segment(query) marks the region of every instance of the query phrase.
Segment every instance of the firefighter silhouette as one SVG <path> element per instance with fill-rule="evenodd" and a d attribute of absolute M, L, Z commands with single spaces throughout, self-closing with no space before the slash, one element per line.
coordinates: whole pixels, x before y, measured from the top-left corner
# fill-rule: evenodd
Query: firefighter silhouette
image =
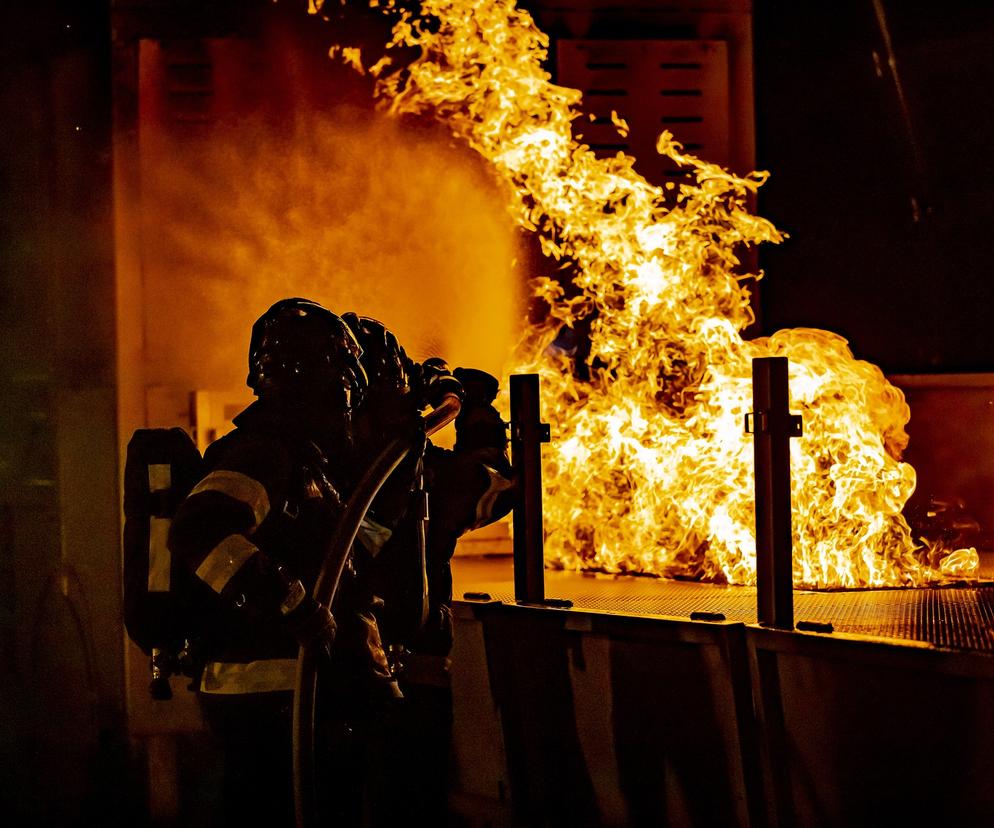
<path fill-rule="evenodd" d="M 321 663 L 316 766 L 320 817 L 346 824 L 387 821 L 393 814 L 444 814 L 445 761 L 451 708 L 447 688 L 447 656 L 452 642 L 450 559 L 460 533 L 498 518 L 510 510 L 510 477 L 504 426 L 492 405 L 498 382 L 482 372 L 449 368 L 438 358 L 415 364 L 383 324 L 351 313 L 340 317 L 312 301 L 295 298 L 278 301 L 252 326 L 247 383 L 259 398 L 234 419 L 236 429 L 210 446 L 205 455 L 206 472 L 177 510 L 169 534 L 169 550 L 191 573 L 210 608 L 200 632 L 201 669 L 198 691 L 204 713 L 221 747 L 224 761 L 223 807 L 228 823 L 293 824 L 291 717 L 299 646 L 317 654 Z M 369 510 L 349 554 L 333 607 L 322 606 L 310 596 L 329 540 L 350 493 L 386 439 L 407 435 L 416 446 L 384 484 Z M 453 391 L 465 396 L 454 451 L 445 451 L 426 443 L 420 411 Z"/>

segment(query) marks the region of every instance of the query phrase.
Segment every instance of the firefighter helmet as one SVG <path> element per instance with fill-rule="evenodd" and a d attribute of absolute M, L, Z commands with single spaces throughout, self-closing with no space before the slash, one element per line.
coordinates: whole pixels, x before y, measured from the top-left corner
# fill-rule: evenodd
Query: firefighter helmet
<path fill-rule="evenodd" d="M 393 333 L 377 320 L 348 312 L 341 317 L 355 335 L 362 349 L 362 364 L 368 376 L 370 391 L 375 393 L 404 396 L 410 391 L 410 374 L 413 364 Z"/>
<path fill-rule="evenodd" d="M 277 302 L 253 324 L 249 352 L 247 385 L 260 397 L 271 394 L 310 395 L 341 394 L 341 402 L 348 410 L 360 404 L 367 390 L 368 380 L 360 361 L 362 349 L 354 334 L 340 317 L 315 302 L 300 298 L 289 298 Z"/>

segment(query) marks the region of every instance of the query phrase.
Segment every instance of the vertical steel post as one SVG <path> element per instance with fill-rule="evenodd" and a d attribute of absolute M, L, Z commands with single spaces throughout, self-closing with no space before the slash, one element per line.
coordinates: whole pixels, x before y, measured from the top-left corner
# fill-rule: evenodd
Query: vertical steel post
<path fill-rule="evenodd" d="M 793 629 L 792 529 L 789 439 L 801 435 L 801 417 L 789 413 L 788 360 L 784 356 L 753 359 L 753 412 L 746 416 L 746 431 L 754 434 L 757 571 L 757 616 L 760 624 L 781 629 Z"/>
<path fill-rule="evenodd" d="M 540 604 L 544 602 L 544 550 L 542 497 L 541 443 L 550 441 L 549 426 L 541 422 L 539 400 L 539 378 L 537 374 L 519 374 L 510 376 L 511 438 L 511 460 L 517 488 L 512 517 L 515 599 L 520 602 Z"/>

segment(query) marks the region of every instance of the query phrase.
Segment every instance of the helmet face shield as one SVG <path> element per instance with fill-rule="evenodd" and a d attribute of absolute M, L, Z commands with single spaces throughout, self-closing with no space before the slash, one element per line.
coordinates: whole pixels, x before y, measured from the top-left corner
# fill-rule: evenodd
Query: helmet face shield
<path fill-rule="evenodd" d="M 368 386 L 366 374 L 361 364 L 362 349 L 353 333 L 341 318 L 316 303 L 295 297 L 277 302 L 253 326 L 249 351 L 247 384 L 258 396 L 277 395 L 312 400 L 318 404 L 340 407 L 344 413 L 361 404 Z"/>

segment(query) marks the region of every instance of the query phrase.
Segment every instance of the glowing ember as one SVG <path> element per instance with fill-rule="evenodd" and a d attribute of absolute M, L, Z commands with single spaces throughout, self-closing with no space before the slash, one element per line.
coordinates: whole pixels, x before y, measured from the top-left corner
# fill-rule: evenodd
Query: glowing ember
<path fill-rule="evenodd" d="M 580 92 L 554 85 L 542 67 L 549 39 L 512 0 L 422 0 L 417 14 L 372 0 L 398 17 L 389 49 L 414 46 L 420 54 L 398 70 L 380 60 L 378 91 L 392 113 L 431 113 L 488 160 L 508 185 L 518 223 L 539 233 L 545 254 L 573 263 L 570 295 L 549 278 L 534 280 L 534 294 L 550 306 L 542 328 L 528 332 L 516 370 L 538 371 L 542 377 L 544 415 L 552 424 L 554 439 L 545 456 L 547 550 L 556 565 L 750 583 L 755 575 L 752 444 L 743 431 L 744 414 L 751 409 L 751 358 L 759 356 L 788 356 L 793 410 L 804 417 L 804 436 L 792 442 L 796 584 L 821 587 L 904 585 L 976 573 L 976 551 L 918 548 L 900 511 L 915 487 L 915 471 L 900 460 L 909 412 L 902 393 L 887 382 L 879 368 L 854 358 L 841 336 L 803 328 L 748 342 L 740 334 L 752 319 L 736 246 L 782 238 L 769 222 L 746 211 L 746 200 L 767 178 L 764 172 L 741 177 L 686 154 L 667 132 L 659 138 L 658 150 L 689 170 L 694 180 L 667 191 L 645 182 L 625 155 L 599 160 L 572 136 L 571 123 L 579 114 Z M 573 356 L 558 345 L 557 334 L 585 319 L 590 329 L 589 377 L 577 378 Z M 346 51 L 343 58 L 355 64 L 359 54 Z"/>

